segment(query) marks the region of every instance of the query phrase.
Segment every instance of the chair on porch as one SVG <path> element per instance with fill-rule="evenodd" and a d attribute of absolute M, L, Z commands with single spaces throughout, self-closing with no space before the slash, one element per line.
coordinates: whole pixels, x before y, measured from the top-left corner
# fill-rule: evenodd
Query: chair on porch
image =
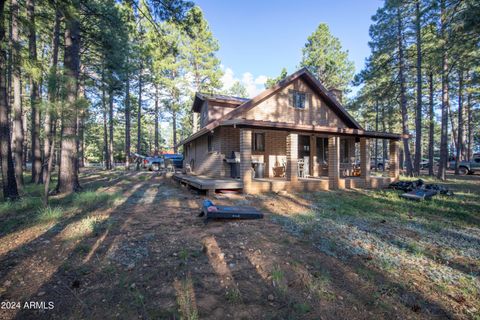
<path fill-rule="evenodd" d="M 286 164 L 283 160 L 281 164 L 277 162 L 276 162 L 274 167 L 271 169 L 273 169 L 273 173 L 274 177 L 277 177 L 284 178 L 286 173 Z"/>
<path fill-rule="evenodd" d="M 298 176 L 298 177 L 302 177 L 301 178 L 305 177 L 305 164 L 304 159 L 298 159 L 297 162 L 298 172 L 297 170 Z"/>

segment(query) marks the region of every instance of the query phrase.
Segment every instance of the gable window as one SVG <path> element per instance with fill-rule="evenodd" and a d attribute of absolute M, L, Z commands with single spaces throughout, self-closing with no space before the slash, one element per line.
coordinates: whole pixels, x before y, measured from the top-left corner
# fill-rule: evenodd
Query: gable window
<path fill-rule="evenodd" d="M 208 119 L 208 105 L 205 103 L 203 107 L 201 108 L 200 119 L 200 125 L 201 127 L 205 126 Z"/>
<path fill-rule="evenodd" d="M 307 105 L 307 93 L 294 90 L 289 90 L 289 96 L 290 106 L 291 106 L 298 109 L 305 109 Z"/>
<path fill-rule="evenodd" d="M 207 144 L 208 152 L 212 152 L 213 150 L 213 133 L 209 133 L 207 137 Z"/>
<path fill-rule="evenodd" d="M 252 150 L 255 151 L 265 151 L 265 133 L 254 133 L 252 137 L 253 141 L 252 142 Z"/>

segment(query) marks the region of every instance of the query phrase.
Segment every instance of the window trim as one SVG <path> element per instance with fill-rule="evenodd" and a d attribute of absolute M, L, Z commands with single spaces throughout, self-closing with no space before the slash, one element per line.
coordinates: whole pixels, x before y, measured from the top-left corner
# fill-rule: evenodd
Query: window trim
<path fill-rule="evenodd" d="M 310 95 L 308 92 L 291 89 L 288 91 L 289 97 L 289 106 L 297 110 L 306 110 L 308 107 L 309 109 L 309 103 Z M 304 104 L 303 108 L 299 107 L 297 107 L 295 102 L 297 101 L 294 97 L 298 94 L 304 95 Z"/>

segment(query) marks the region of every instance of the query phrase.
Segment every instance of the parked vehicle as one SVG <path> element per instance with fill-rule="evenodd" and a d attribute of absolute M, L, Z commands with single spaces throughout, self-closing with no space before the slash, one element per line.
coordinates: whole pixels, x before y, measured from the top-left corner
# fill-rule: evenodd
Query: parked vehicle
<path fill-rule="evenodd" d="M 150 171 L 156 171 L 160 170 L 160 168 L 164 167 L 164 159 L 160 156 L 155 156 L 153 157 L 145 157 L 143 160 L 143 166 Z"/>
<path fill-rule="evenodd" d="M 422 158 L 420 164 L 420 168 L 423 169 L 428 169 L 429 167 L 429 159 L 427 158 Z M 439 159 L 435 158 L 433 160 L 433 166 L 435 169 L 438 165 L 438 160 Z"/>
<path fill-rule="evenodd" d="M 382 171 L 386 169 L 388 169 L 388 159 L 377 158 L 377 169 L 378 171 Z M 372 158 L 371 161 L 371 170 L 375 169 L 375 158 Z"/>
<path fill-rule="evenodd" d="M 464 175 L 468 174 L 472 174 L 480 171 L 480 155 L 474 155 L 474 156 L 471 161 L 460 161 L 459 164 L 459 174 Z M 453 168 L 456 167 L 454 163 Z"/>
<path fill-rule="evenodd" d="M 164 154 L 162 157 L 164 158 L 164 162 L 165 166 L 167 169 L 172 168 L 170 169 L 178 168 L 182 168 L 183 166 L 183 155 L 181 154 Z"/>
<path fill-rule="evenodd" d="M 381 171 L 386 170 L 389 168 L 388 159 L 377 158 L 377 171 Z M 370 165 L 370 169 L 373 170 L 375 169 L 375 158 L 371 158 Z M 356 160 L 355 162 L 355 166 L 359 167 L 360 165 L 360 160 Z"/>

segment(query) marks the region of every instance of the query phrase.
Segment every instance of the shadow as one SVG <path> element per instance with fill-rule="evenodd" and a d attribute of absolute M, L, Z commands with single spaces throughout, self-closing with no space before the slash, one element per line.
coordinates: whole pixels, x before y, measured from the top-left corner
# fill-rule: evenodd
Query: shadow
<path fill-rule="evenodd" d="M 450 309 L 434 296 L 428 295 L 415 285 L 406 274 L 395 276 L 378 268 L 372 261 L 358 256 L 345 256 L 331 248 L 337 256 L 325 253 L 317 244 L 331 235 L 324 234 L 301 236 L 292 234 L 273 218 L 278 214 L 269 206 L 269 202 L 288 201 L 304 207 L 316 198 L 309 193 L 286 197 L 271 194 L 266 197 L 245 197 L 238 195 L 218 198 L 219 204 L 231 204 L 235 199 L 259 206 L 267 214 L 263 220 L 221 222 L 214 221 L 205 226 L 202 219 L 196 217 L 203 197 L 186 191 L 166 177 L 152 176 L 149 180 L 138 182 L 138 189 L 126 191 L 123 203 L 99 213 L 109 216 L 95 225 L 91 234 L 70 242 L 56 235 L 47 239 L 49 243 L 36 243 L 32 248 L 37 254 L 21 271 L 16 262 L 9 270 L 8 279 L 2 274 L 0 281 L 12 280 L 13 284 L 2 297 L 11 300 L 34 301 L 53 301 L 56 309 L 43 311 L 23 310 L 4 318 L 29 319 L 50 319 L 54 318 L 87 319 L 112 318 L 176 319 L 197 314 L 199 318 L 224 318 L 321 319 L 423 318 L 427 317 L 448 318 L 455 316 Z M 321 192 L 319 196 L 328 197 L 326 211 L 335 206 L 332 199 L 347 197 L 343 192 Z M 212 250 L 204 247 L 204 239 L 214 239 Z M 283 218 L 293 224 L 298 222 L 286 213 Z M 21 260 L 24 255 L 19 251 L 14 260 Z M 369 200 L 365 205 L 372 210 L 376 209 Z M 25 283 L 17 287 L 21 277 Z"/>
<path fill-rule="evenodd" d="M 343 292 L 342 297 L 345 294 L 358 303 L 360 307 L 365 307 L 369 311 L 363 316 L 358 315 L 354 318 L 371 318 L 372 316 L 368 312 L 374 312 L 375 316 L 379 316 L 383 317 L 389 314 L 414 314 L 420 312 L 426 316 L 436 316 L 442 318 L 453 318 L 454 314 L 443 305 L 443 304 L 422 292 L 408 287 L 404 282 L 401 282 L 393 276 L 381 271 L 373 265 L 353 255 L 344 255 L 342 251 L 336 248 L 341 246 L 332 243 L 333 247 L 326 251 L 322 246 L 315 249 L 321 251 L 315 256 L 315 260 L 311 259 L 313 265 L 320 266 L 316 269 L 327 268 L 332 276 L 331 281 Z M 329 235 L 316 234 L 314 237 L 310 234 L 305 237 L 294 233 L 294 236 L 299 238 L 304 241 L 309 246 L 323 242 L 325 236 L 330 237 Z M 372 298 L 372 289 L 377 290 L 380 288 L 388 288 L 389 292 L 391 291 L 391 296 L 381 298 L 385 302 L 380 306 L 376 304 L 375 300 L 380 298 Z M 367 269 L 371 279 L 371 283 L 367 286 L 363 281 L 358 280 L 358 275 L 354 276 L 359 268 Z M 327 318 L 344 317 L 347 315 L 339 313 L 332 317 L 332 314 L 327 315 Z M 336 238 L 335 241 L 344 241 L 340 238 Z M 290 223 L 296 224 L 295 220 Z M 289 218 L 284 216 L 284 220 Z M 345 243 L 346 246 L 351 244 Z"/>

